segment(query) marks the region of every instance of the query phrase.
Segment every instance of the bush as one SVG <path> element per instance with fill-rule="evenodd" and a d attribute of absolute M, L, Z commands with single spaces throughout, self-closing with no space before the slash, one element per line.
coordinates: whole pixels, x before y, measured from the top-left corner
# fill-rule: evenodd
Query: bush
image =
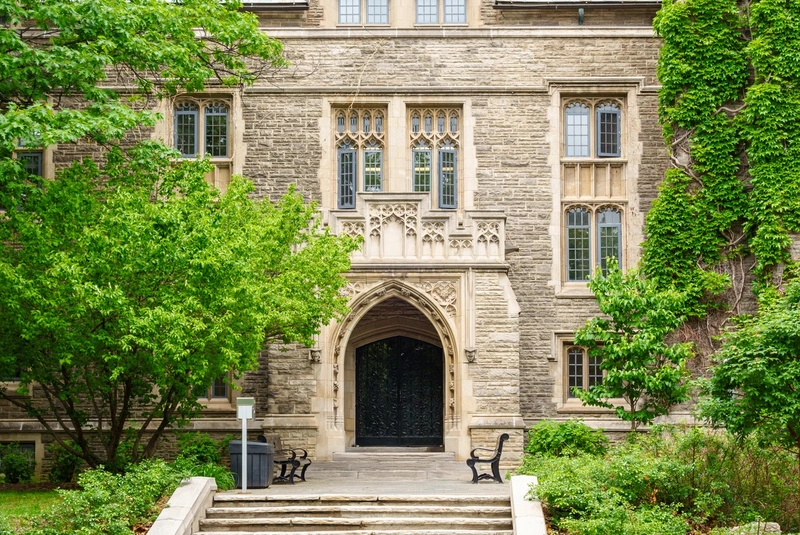
<path fill-rule="evenodd" d="M 221 464 L 224 452 L 230 440 L 229 438 L 224 440 L 219 441 L 215 440 L 205 433 L 192 432 L 178 434 L 178 440 L 179 458 L 189 458 L 194 459 L 197 463 L 202 464 L 210 463 L 215 464 Z"/>
<path fill-rule="evenodd" d="M 568 420 L 564 422 L 558 422 L 551 420 L 542 420 L 533 426 L 528 433 L 528 443 L 525 449 L 527 453 L 533 454 L 559 456 L 573 456 L 583 453 L 595 455 L 603 455 L 607 451 L 608 441 L 601 430 L 592 429 L 580 420 Z"/>
<path fill-rule="evenodd" d="M 79 533 L 83 535 L 130 535 L 132 526 L 137 523 L 154 520 L 160 510 L 158 503 L 161 498 L 172 493 L 184 475 L 173 465 L 158 459 L 129 466 L 126 474 L 116 474 L 101 469 L 84 471 L 77 479 L 83 491 L 60 491 L 63 501 L 56 505 L 48 512 L 32 520 L 30 535 L 50 535 L 58 533 Z"/>
<path fill-rule="evenodd" d="M 741 439 L 719 432 L 702 428 L 660 427 L 612 449 L 604 457 L 581 454 L 571 457 L 527 455 L 518 472 L 538 476 L 539 483 L 533 492 L 544 503 L 550 522 L 569 533 L 585 535 L 620 534 L 624 535 L 683 534 L 691 527 L 704 529 L 743 524 L 759 519 L 778 522 L 787 532 L 798 531 L 800 480 L 795 461 L 789 452 L 754 438 Z"/>
<path fill-rule="evenodd" d="M 35 469 L 35 460 L 31 454 L 20 451 L 17 444 L 13 443 L 0 448 L 0 461 L 2 464 L 1 468 L 5 475 L 5 482 L 14 484 L 21 483 L 26 483 L 33 480 Z"/>
<path fill-rule="evenodd" d="M 53 458 L 48 478 L 51 482 L 58 483 L 68 483 L 73 481 L 77 475 L 80 466 L 82 462 L 80 458 L 70 452 L 57 443 L 53 443 L 49 448 Z"/>

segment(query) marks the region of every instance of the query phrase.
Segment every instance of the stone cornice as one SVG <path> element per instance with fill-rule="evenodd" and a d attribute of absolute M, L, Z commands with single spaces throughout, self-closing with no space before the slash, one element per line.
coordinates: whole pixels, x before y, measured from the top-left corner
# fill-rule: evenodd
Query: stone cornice
<path fill-rule="evenodd" d="M 262 27 L 261 30 L 266 32 L 270 37 L 283 40 L 294 39 L 385 39 L 389 38 L 398 39 L 451 39 L 550 38 L 576 38 L 641 39 L 646 38 L 657 39 L 651 26 L 635 26 L 625 27 L 615 26 L 545 27 L 508 26 L 504 27 L 469 28 L 459 27 L 413 28 L 369 28 L 353 27 L 331 28 L 308 28 Z"/>

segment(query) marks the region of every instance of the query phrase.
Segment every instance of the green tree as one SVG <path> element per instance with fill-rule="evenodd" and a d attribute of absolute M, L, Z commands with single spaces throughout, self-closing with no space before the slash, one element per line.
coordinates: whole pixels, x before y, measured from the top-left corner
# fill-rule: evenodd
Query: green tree
<path fill-rule="evenodd" d="M 686 362 L 692 355 L 692 345 L 688 343 L 668 344 L 667 337 L 686 320 L 678 311 L 682 310 L 687 296 L 674 290 L 659 290 L 653 280 L 645 280 L 635 269 L 623 274 L 612 260 L 607 276 L 600 270 L 590 283 L 590 288 L 597 298 L 600 310 L 606 316 L 593 319 L 575 334 L 575 343 L 586 347 L 590 357 L 599 357 L 604 375 L 602 383 L 594 385 L 587 390 L 575 388 L 574 393 L 585 404 L 615 409 L 616 416 L 631 423 L 631 430 L 635 430 L 640 424 L 652 422 L 655 417 L 666 414 L 672 406 L 688 399 L 688 390 L 685 381 L 687 375 Z M 614 404 L 613 399 L 624 399 L 625 404 Z"/>
<path fill-rule="evenodd" d="M 278 205 L 251 199 L 252 184 L 236 176 L 224 197 L 202 180 L 211 165 L 204 160 L 173 164 L 173 152 L 159 145 L 134 148 L 130 154 L 111 149 L 102 168 L 90 161 L 74 165 L 25 199 L 23 210 L 8 210 L 0 233 L 0 303 L 0 376 L 20 375 L 23 390 L 36 394 L 22 397 L 0 388 L 0 398 L 26 410 L 60 440 L 62 447 L 81 456 L 91 466 L 116 466 L 152 455 L 162 431 L 193 416 L 198 408 L 196 393 L 224 373 L 254 369 L 265 342 L 310 342 L 320 326 L 345 311 L 346 301 L 339 293 L 346 281 L 341 273 L 349 269 L 349 254 L 356 245 L 353 239 L 333 236 L 321 229 L 314 206 L 305 205 L 299 195 L 290 191 Z M 92 447 L 99 440 L 103 451 Z M 69 440 L 61 440 L 57 427 Z"/>
<path fill-rule="evenodd" d="M 705 384 L 705 391 L 710 396 L 701 406 L 702 414 L 715 424 L 723 425 L 735 433 L 745 435 L 758 431 L 763 436 L 777 441 L 795 452 L 800 466 L 800 389 L 797 384 L 800 373 L 800 281 L 789 284 L 784 295 L 773 294 L 762 298 L 759 314 L 738 318 L 737 327 L 726 333 L 722 350 L 717 354 L 712 376 Z"/>

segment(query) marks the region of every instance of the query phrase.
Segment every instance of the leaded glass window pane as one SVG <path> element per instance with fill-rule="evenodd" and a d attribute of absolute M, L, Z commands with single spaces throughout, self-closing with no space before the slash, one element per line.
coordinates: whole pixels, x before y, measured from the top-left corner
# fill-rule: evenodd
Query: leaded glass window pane
<path fill-rule="evenodd" d="M 598 385 L 602 383 L 603 377 L 601 366 L 602 359 L 598 356 L 588 356 L 588 389 L 595 385 Z"/>
<path fill-rule="evenodd" d="M 363 132 L 368 134 L 371 130 L 371 119 L 369 114 L 365 113 L 363 116 Z"/>
<path fill-rule="evenodd" d="M 388 0 L 366 0 L 367 24 L 388 24 L 389 20 Z"/>
<path fill-rule="evenodd" d="M 611 208 L 601 210 L 597 215 L 598 235 L 598 262 L 602 269 L 604 274 L 607 274 L 607 268 L 608 258 L 615 258 L 619 266 L 621 264 L 622 234 L 622 227 L 621 214 L 618 210 Z"/>
<path fill-rule="evenodd" d="M 591 274 L 590 219 L 590 214 L 587 210 L 580 208 L 570 210 L 567 214 L 567 281 L 587 281 Z"/>
<path fill-rule="evenodd" d="M 459 132 L 458 131 L 458 116 L 454 113 L 450 115 L 450 132 L 455 133 Z"/>
<path fill-rule="evenodd" d="M 29 152 L 17 153 L 17 158 L 22 164 L 26 172 L 31 175 L 42 176 L 42 152 L 35 151 L 33 152 Z"/>
<path fill-rule="evenodd" d="M 345 132 L 345 118 L 344 114 L 340 112 L 337 116 L 337 132 L 341 134 Z"/>
<path fill-rule="evenodd" d="M 568 396 L 572 398 L 576 397 L 573 392 L 573 388 L 583 389 L 584 385 L 584 349 L 574 347 L 569 349 L 567 353 L 568 379 Z"/>
<path fill-rule="evenodd" d="M 439 185 L 440 189 L 439 200 L 439 208 L 457 208 L 457 181 L 456 176 L 457 154 L 456 150 L 450 149 L 445 150 L 439 150 L 438 154 L 439 162 Z"/>
<path fill-rule="evenodd" d="M 566 153 L 567 157 L 590 157 L 590 132 L 589 127 L 590 113 L 589 107 L 581 103 L 573 103 L 566 108 Z"/>
<path fill-rule="evenodd" d="M 182 104 L 176 109 L 175 118 L 175 147 L 180 153 L 182 157 L 195 157 L 197 153 L 198 108 L 191 104 Z"/>
<path fill-rule="evenodd" d="M 433 129 L 433 118 L 431 114 L 430 113 L 426 113 L 424 117 L 424 129 L 426 133 L 431 133 Z"/>
<path fill-rule="evenodd" d="M 413 157 L 413 192 L 431 192 L 431 168 L 432 150 L 417 150 L 412 151 Z"/>
<path fill-rule="evenodd" d="M 341 148 L 338 152 L 338 208 L 355 208 L 356 174 L 356 151 L 351 148 Z"/>
<path fill-rule="evenodd" d="M 356 133 L 358 130 L 358 117 L 356 113 L 352 113 L 350 117 L 350 129 L 351 133 Z"/>
<path fill-rule="evenodd" d="M 611 104 L 601 105 L 597 110 L 597 153 L 598 157 L 617 157 L 621 155 L 620 144 L 620 129 L 621 116 L 619 108 L 615 105 Z"/>
<path fill-rule="evenodd" d="M 360 4 L 361 0 L 339 0 L 339 24 L 361 24 L 360 9 Z"/>
<path fill-rule="evenodd" d="M 416 134 L 420 132 L 420 118 L 419 114 L 415 113 L 412 116 L 411 122 L 412 126 L 412 133 Z"/>
<path fill-rule="evenodd" d="M 213 103 L 205 108 L 205 149 L 207 154 L 212 157 L 228 157 L 228 107 L 219 103 Z"/>
<path fill-rule="evenodd" d="M 215 379 L 212 384 L 211 391 L 211 397 L 216 399 L 223 398 L 228 399 L 228 385 L 227 376 L 222 376 Z"/>
<path fill-rule="evenodd" d="M 381 113 L 377 113 L 375 117 L 375 129 L 376 133 L 380 133 L 379 134 L 383 132 L 383 116 Z"/>
<path fill-rule="evenodd" d="M 466 23 L 466 0 L 444 0 L 444 24 L 462 24 Z"/>
<path fill-rule="evenodd" d="M 382 191 L 382 157 L 383 151 L 379 149 L 368 149 L 364 151 L 364 191 L 369 192 L 378 192 Z"/>
<path fill-rule="evenodd" d="M 443 112 L 440 112 L 437 116 L 437 131 L 441 134 L 445 132 L 445 116 Z"/>
<path fill-rule="evenodd" d="M 416 0 L 416 24 L 438 24 L 438 0 Z"/>

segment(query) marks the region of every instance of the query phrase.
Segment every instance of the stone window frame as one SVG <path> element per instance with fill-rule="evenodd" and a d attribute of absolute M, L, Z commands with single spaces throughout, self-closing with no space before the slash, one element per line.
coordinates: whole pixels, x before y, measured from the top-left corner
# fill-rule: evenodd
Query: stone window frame
<path fill-rule="evenodd" d="M 240 395 L 241 390 L 240 379 L 234 371 L 230 371 L 211 382 L 205 390 L 198 392 L 197 400 L 203 407 L 203 411 L 210 410 L 212 411 L 217 410 L 226 411 L 235 410 L 236 400 Z M 218 381 L 222 381 L 225 386 L 225 391 L 224 395 L 219 395 L 214 391 Z"/>
<path fill-rule="evenodd" d="M 624 267 L 625 263 L 625 231 L 626 227 L 625 204 L 620 202 L 596 202 L 592 203 L 578 202 L 564 202 L 562 210 L 562 280 L 566 284 L 586 284 L 595 273 L 598 267 L 607 273 L 607 258 L 601 257 L 603 237 L 601 228 L 613 228 L 608 224 L 601 224 L 599 221 L 601 213 L 610 210 L 619 214 L 620 222 L 612 227 L 618 229 L 617 249 L 618 255 L 616 259 L 619 266 Z M 589 234 L 588 277 L 584 279 L 572 278 L 570 259 L 571 248 L 569 214 L 576 210 L 585 210 L 589 215 L 588 221 Z"/>
<path fill-rule="evenodd" d="M 384 26 L 390 24 L 390 4 L 389 0 L 337 0 L 337 24 L 341 26 L 361 25 L 374 26 Z"/>
<path fill-rule="evenodd" d="M 468 24 L 468 17 L 467 0 L 415 0 L 414 20 L 416 25 L 422 26 L 441 25 L 464 25 Z"/>
<path fill-rule="evenodd" d="M 206 176 L 206 182 L 223 192 L 227 191 L 232 175 L 239 171 L 234 171 L 236 155 L 235 139 L 238 133 L 234 95 L 229 92 L 223 93 L 191 94 L 182 94 L 175 97 L 171 100 L 165 114 L 167 128 L 166 137 L 169 141 L 170 146 L 181 152 L 181 159 L 193 159 L 207 156 L 214 167 Z M 221 105 L 225 107 L 225 154 L 208 154 L 207 150 L 208 122 L 209 118 L 224 116 L 219 110 L 208 111 L 207 108 L 215 105 Z M 194 116 L 194 154 L 180 151 L 178 137 L 178 125 L 180 117 Z M 194 106 L 194 110 L 184 109 L 187 105 Z"/>
<path fill-rule="evenodd" d="M 586 366 L 588 355 L 584 347 L 574 344 L 574 331 L 553 331 L 551 354 L 548 357 L 550 376 L 554 384 L 553 401 L 556 406 L 556 412 L 560 414 L 587 414 L 606 415 L 613 414 L 615 410 L 602 407 L 584 406 L 581 401 L 570 393 L 569 384 L 569 366 L 568 351 L 575 348 L 584 350 L 584 385 L 587 384 L 588 367 Z M 614 398 L 608 401 L 616 405 L 626 404 L 622 398 Z M 604 377 L 606 372 L 602 372 Z"/>
<path fill-rule="evenodd" d="M 461 140 L 463 129 L 463 111 L 462 107 L 429 105 L 421 106 L 407 105 L 406 110 L 407 122 L 406 126 L 409 139 L 410 154 L 409 161 L 411 167 L 409 191 L 416 193 L 430 193 L 432 198 L 431 206 L 446 210 L 456 210 L 462 205 L 461 196 L 463 181 L 463 152 L 461 148 Z M 420 171 L 426 163 L 428 172 L 427 182 Z M 427 162 L 421 161 L 419 157 L 427 154 Z"/>
<path fill-rule="evenodd" d="M 582 97 L 564 97 L 562 104 L 562 119 L 561 154 L 563 159 L 586 159 L 584 160 L 622 158 L 624 154 L 625 140 L 624 116 L 625 112 L 625 101 L 623 97 L 611 97 L 607 96 L 591 97 Z M 572 118 L 580 115 L 570 112 L 577 107 L 586 110 L 586 130 L 587 142 L 586 149 L 589 154 L 569 154 L 571 146 L 580 147 L 580 145 L 574 145 L 569 141 L 577 136 L 570 133 L 570 123 Z M 605 119 L 611 116 L 615 117 L 616 132 L 611 132 L 615 138 L 616 151 L 603 150 L 604 139 L 609 133 L 603 131 L 603 125 L 608 124 Z"/>
<path fill-rule="evenodd" d="M 42 470 L 45 453 L 45 449 L 42 440 L 41 433 L 35 433 L 14 432 L 10 433 L 4 433 L 0 442 L 0 446 L 3 446 L 14 443 L 24 443 L 28 444 L 33 443 L 34 448 L 33 452 L 35 462 L 34 475 L 37 480 L 41 478 L 42 474 Z"/>
<path fill-rule="evenodd" d="M 334 107 L 332 114 L 333 135 L 336 158 L 336 208 L 341 209 L 355 209 L 358 192 L 381 192 L 385 190 L 386 180 L 386 163 L 388 118 L 388 111 L 385 106 L 349 106 L 347 107 Z"/>

